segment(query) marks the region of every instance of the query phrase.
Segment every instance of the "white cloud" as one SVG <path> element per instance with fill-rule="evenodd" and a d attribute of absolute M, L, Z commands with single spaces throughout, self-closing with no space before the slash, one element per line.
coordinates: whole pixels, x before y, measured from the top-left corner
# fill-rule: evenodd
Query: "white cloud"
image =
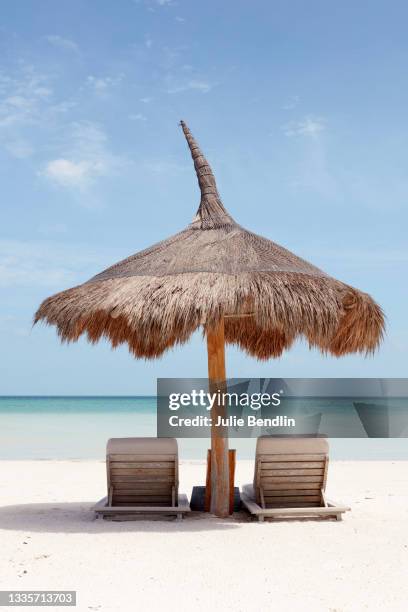
<path fill-rule="evenodd" d="M 102 248 L 96 253 L 94 249 L 89 249 L 86 245 L 64 244 L 46 241 L 26 241 L 0 240 L 0 287 L 23 286 L 39 286 L 57 288 L 71 285 L 85 280 L 102 268 L 117 260 L 120 254 L 113 250 Z"/>
<path fill-rule="evenodd" d="M 306 148 L 300 147 L 299 158 L 297 173 L 290 182 L 291 188 L 297 193 L 306 191 L 316 193 L 325 198 L 332 199 L 338 196 L 340 187 L 338 177 L 329 163 L 329 159 L 324 141 L 316 135 L 312 135 L 312 137 L 308 137 Z"/>
<path fill-rule="evenodd" d="M 74 187 L 83 186 L 92 178 L 101 174 L 102 172 L 102 166 L 98 161 L 94 162 L 84 161 L 74 161 L 62 158 L 48 162 L 43 172 L 43 175 L 62 186 L 67 187 Z"/>
<path fill-rule="evenodd" d="M 22 96 L 16 95 L 15 95 L 4 99 L 3 103 L 11 108 L 12 108 L 20 110 L 26 110 L 30 108 L 31 104 L 29 99 Z"/>
<path fill-rule="evenodd" d="M 146 116 L 141 113 L 134 113 L 136 114 L 131 114 L 129 115 L 129 119 L 137 121 L 147 121 L 147 120 Z"/>
<path fill-rule="evenodd" d="M 164 46 L 161 50 L 161 58 L 160 63 L 162 68 L 169 71 L 174 69 L 178 75 L 178 67 L 180 60 L 185 54 L 186 50 L 186 46 L 182 46 L 174 47 Z M 169 79 L 171 80 L 173 76 L 169 75 Z"/>
<path fill-rule="evenodd" d="M 148 10 L 153 12 L 155 11 L 154 7 L 156 6 L 162 7 L 175 5 L 177 3 L 173 0 L 145 0 L 145 6 L 146 4 Z M 133 0 L 133 3 L 137 5 L 141 4 L 141 0 Z"/>
<path fill-rule="evenodd" d="M 288 100 L 282 107 L 283 110 L 292 110 L 297 107 L 300 101 L 300 97 L 297 95 L 292 95 Z"/>
<path fill-rule="evenodd" d="M 191 79 L 185 82 L 181 82 L 174 84 L 170 84 L 167 89 L 167 93 L 174 94 L 184 92 L 189 90 L 198 91 L 205 94 L 211 91 L 214 86 L 213 84 L 205 80 L 195 79 Z"/>
<path fill-rule="evenodd" d="M 17 140 L 6 142 L 5 145 L 6 150 L 14 157 L 18 159 L 24 159 L 30 157 L 34 152 L 34 150 L 30 143 L 23 139 L 17 139 Z"/>
<path fill-rule="evenodd" d="M 283 126 L 283 130 L 286 136 L 290 137 L 297 136 L 303 136 L 315 138 L 322 132 L 325 130 L 326 124 L 325 119 L 321 118 L 308 116 L 302 120 L 298 121 L 293 121 Z"/>
<path fill-rule="evenodd" d="M 213 87 L 213 85 L 207 81 L 199 80 L 190 80 L 187 85 L 187 88 L 197 90 L 203 93 L 206 93 L 210 91 Z"/>
<path fill-rule="evenodd" d="M 151 103 L 150 102 L 154 99 L 151 97 L 142 97 L 144 98 L 140 98 L 140 102 L 144 103 L 145 104 Z"/>
<path fill-rule="evenodd" d="M 186 22 L 186 19 L 180 16 L 176 16 L 175 19 L 176 22 L 182 23 Z"/>
<path fill-rule="evenodd" d="M 43 169 L 39 174 L 58 186 L 77 189 L 87 189 L 97 178 L 111 175 L 127 162 L 122 158 L 113 154 L 109 149 L 107 136 L 101 127 L 91 122 L 82 122 L 71 123 L 67 128 L 68 133 L 67 140 L 61 148 L 63 153 L 59 156 L 48 161 Z"/>
<path fill-rule="evenodd" d="M 118 85 L 124 78 L 124 74 L 122 73 L 114 77 L 108 77 L 110 76 L 102 77 L 97 77 L 90 74 L 87 78 L 87 83 L 96 93 L 101 94 L 107 93 L 109 89 Z"/>
<path fill-rule="evenodd" d="M 68 281 L 72 279 L 72 272 L 61 258 L 57 258 L 54 262 L 52 257 L 53 253 L 44 245 L 14 241 L 0 241 L 0 287 L 21 286 L 54 286 L 63 285 Z"/>
<path fill-rule="evenodd" d="M 67 100 L 60 102 L 52 106 L 50 110 L 54 113 L 57 114 L 65 114 L 67 113 L 74 108 L 78 106 L 78 101 L 72 100 Z"/>
<path fill-rule="evenodd" d="M 289 182 L 291 188 L 297 193 L 306 191 L 317 193 L 326 198 L 334 198 L 338 196 L 340 186 L 337 174 L 331 166 L 327 150 L 327 141 L 320 137 L 326 128 L 326 119 L 317 117 L 308 116 L 301 120 L 291 122 L 283 126 L 284 134 L 290 138 L 302 139 L 302 144 L 297 139 L 296 152 L 298 159 L 296 172 Z"/>
<path fill-rule="evenodd" d="M 0 128 L 6 129 L 18 126 L 39 123 L 45 110 L 50 108 L 53 91 L 50 85 L 48 76 L 38 72 L 31 66 L 23 64 L 15 76 L 0 74 Z"/>
<path fill-rule="evenodd" d="M 145 44 L 146 48 L 150 49 L 152 47 L 153 43 L 152 39 L 150 37 L 146 37 L 145 40 Z"/>
<path fill-rule="evenodd" d="M 79 52 L 79 47 L 75 42 L 71 40 L 58 35 L 49 35 L 45 37 L 48 42 L 52 45 L 61 49 L 66 50 L 77 53 Z"/>

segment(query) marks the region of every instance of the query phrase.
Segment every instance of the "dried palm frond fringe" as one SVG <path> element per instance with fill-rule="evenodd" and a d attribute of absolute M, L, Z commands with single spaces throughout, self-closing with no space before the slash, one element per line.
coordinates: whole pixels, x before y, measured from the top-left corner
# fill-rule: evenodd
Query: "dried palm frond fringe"
<path fill-rule="evenodd" d="M 329 278 L 313 278 L 305 275 L 262 273 L 237 276 L 213 273 L 185 274 L 153 278 L 144 276 L 117 278 L 84 284 L 60 293 L 45 300 L 36 314 L 35 321 L 43 319 L 48 323 L 55 325 L 62 340 L 75 341 L 85 332 L 93 344 L 103 337 L 109 339 L 114 347 L 125 342 L 136 357 L 157 357 L 170 347 L 187 342 L 193 332 L 201 326 L 205 329 L 215 324 L 224 313 L 240 313 L 240 304 L 251 305 L 252 317 L 225 318 L 225 338 L 227 343 L 235 344 L 257 358 L 266 359 L 279 356 L 299 335 L 306 337 L 310 345 L 337 356 L 357 351 L 370 353 L 375 350 L 382 336 L 383 318 L 381 310 L 369 296 Z"/>
<path fill-rule="evenodd" d="M 106 337 L 114 347 L 126 342 L 135 357 L 156 358 L 176 344 L 184 344 L 200 326 L 204 331 L 214 326 L 225 314 L 225 341 L 238 346 L 259 359 L 277 357 L 299 337 L 305 337 L 310 345 L 336 356 L 354 352 L 371 353 L 378 347 L 384 333 L 384 317 L 381 309 L 370 296 L 333 278 L 284 248 L 239 226 L 225 209 L 219 196 L 211 169 L 184 122 L 182 126 L 191 151 L 201 192 L 200 206 L 192 223 L 183 231 L 114 265 L 85 283 L 47 298 L 35 314 L 35 322 L 42 320 L 56 326 L 62 341 L 75 341 L 84 333 L 92 343 Z"/>

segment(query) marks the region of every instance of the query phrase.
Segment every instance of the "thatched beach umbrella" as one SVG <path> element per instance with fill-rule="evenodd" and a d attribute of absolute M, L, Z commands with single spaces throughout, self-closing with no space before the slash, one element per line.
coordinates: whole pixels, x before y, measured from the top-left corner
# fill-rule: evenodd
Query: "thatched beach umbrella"
<path fill-rule="evenodd" d="M 153 358 L 161 355 L 169 348 L 186 342 L 201 327 L 207 339 L 209 380 L 212 386 L 222 385 L 225 380 L 224 343 L 234 344 L 256 358 L 264 360 L 279 356 L 299 337 L 306 338 L 310 346 L 317 346 L 322 352 L 338 356 L 353 352 L 372 353 L 381 340 L 384 324 L 382 311 L 369 295 L 339 281 L 282 247 L 241 227 L 223 207 L 212 170 L 185 123 L 180 122 L 193 159 L 201 194 L 200 204 L 192 223 L 179 233 L 116 264 L 84 283 L 48 298 L 42 303 L 35 316 L 35 321 L 43 320 L 56 326 L 62 340 L 75 341 L 84 333 L 93 344 L 105 336 L 114 347 L 126 342 L 135 357 Z M 217 436 L 213 429 L 211 457 L 211 511 L 221 517 L 229 514 L 228 439 Z"/>

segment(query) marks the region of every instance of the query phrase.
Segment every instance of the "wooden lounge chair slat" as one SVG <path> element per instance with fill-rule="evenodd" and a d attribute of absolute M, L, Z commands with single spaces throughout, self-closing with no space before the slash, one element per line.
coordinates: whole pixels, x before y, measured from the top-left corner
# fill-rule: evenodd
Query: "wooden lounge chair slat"
<path fill-rule="evenodd" d="M 166 494 L 171 495 L 171 488 L 170 483 L 156 483 L 153 485 L 148 485 L 144 486 L 137 489 L 139 494 Z M 115 493 L 126 493 L 133 492 L 135 489 L 131 486 L 133 483 L 119 483 L 115 485 Z"/>
<path fill-rule="evenodd" d="M 319 501 L 311 502 L 306 502 L 300 501 L 302 502 L 289 502 L 274 504 L 268 504 L 267 509 L 274 508 L 283 508 L 281 509 L 290 508 L 308 508 L 317 507 L 321 506 Z"/>
<path fill-rule="evenodd" d="M 300 454 L 295 453 L 291 454 L 285 454 L 287 453 L 278 456 L 276 455 L 274 456 L 279 457 L 279 462 L 300 462 L 304 461 L 311 462 L 322 462 L 322 454 Z M 257 458 L 263 461 L 270 462 L 274 460 L 270 455 L 266 455 L 260 454 Z"/>
<path fill-rule="evenodd" d="M 302 502 L 307 503 L 320 502 L 321 496 L 319 495 L 302 495 L 280 496 L 270 496 L 268 493 L 265 497 L 265 501 L 272 506 L 276 504 L 285 503 L 292 504 L 290 503 Z"/>
<path fill-rule="evenodd" d="M 134 496 L 138 496 L 142 495 L 147 496 L 166 496 L 171 498 L 171 489 L 164 490 L 156 489 L 149 489 L 145 488 L 141 490 L 137 487 L 138 488 L 124 490 L 122 489 L 114 489 L 114 496 L 122 495 Z"/>
<path fill-rule="evenodd" d="M 272 469 L 276 470 L 281 469 L 298 469 L 296 468 L 305 469 L 324 469 L 325 461 L 279 461 L 281 460 L 274 461 L 270 459 L 262 462 L 262 469 Z"/>
<path fill-rule="evenodd" d="M 120 482 L 134 482 L 132 483 L 141 482 L 151 482 L 153 481 L 158 483 L 160 482 L 165 483 L 169 483 L 173 482 L 174 478 L 172 475 L 163 475 L 157 476 L 157 474 L 154 478 L 149 478 L 148 475 L 119 474 L 113 474 L 110 481 L 114 484 Z"/>
<path fill-rule="evenodd" d="M 160 454 L 155 455 L 149 454 L 130 454 L 116 453 L 109 456 L 111 462 L 126 462 L 130 461 L 141 462 L 168 462 L 172 456 L 172 461 L 178 460 L 176 455 Z"/>
<path fill-rule="evenodd" d="M 148 462 L 138 461 L 112 461 L 112 457 L 110 460 L 113 469 L 131 468 L 134 469 L 174 469 L 174 460 L 168 461 L 152 461 Z"/>
<path fill-rule="evenodd" d="M 280 482 L 268 483 L 264 483 L 265 488 L 269 491 L 276 490 L 276 491 L 293 489 L 294 490 L 317 490 L 319 491 L 321 487 L 319 482 L 305 482 L 301 480 L 297 482 L 288 482 L 284 480 Z M 273 483 L 273 489 L 271 488 Z"/>
<path fill-rule="evenodd" d="M 276 497 L 289 496 L 300 496 L 321 495 L 318 493 L 318 489 L 305 489 L 303 486 L 302 489 L 279 489 L 267 490 L 267 496 L 271 497 L 278 496 Z"/>
<path fill-rule="evenodd" d="M 135 508 L 144 507 L 150 507 L 154 504 L 154 507 L 170 507 L 171 503 L 167 500 L 163 501 L 158 501 L 152 502 L 144 500 L 139 501 L 129 500 L 123 500 L 121 501 L 115 501 L 113 505 L 119 507 L 131 507 Z"/>
<path fill-rule="evenodd" d="M 142 505 L 146 506 L 150 505 L 155 506 L 161 504 L 168 506 L 173 506 L 172 499 L 167 497 L 141 497 L 137 498 L 131 497 L 114 497 L 111 505 L 113 506 L 122 504 L 129 505 Z"/>
<path fill-rule="evenodd" d="M 275 477 L 300 476 L 300 477 L 307 476 L 318 476 L 322 477 L 324 473 L 324 469 L 288 469 L 282 470 L 264 469 L 262 465 L 261 474 L 261 478 L 270 477 Z"/>
<path fill-rule="evenodd" d="M 261 476 L 262 482 L 265 486 L 268 484 L 272 484 L 285 482 L 290 483 L 290 482 L 311 483 L 317 483 L 321 485 L 322 481 L 322 476 L 295 475 L 297 476 L 264 476 L 261 471 Z"/>
<path fill-rule="evenodd" d="M 126 475 L 132 476 L 133 475 L 137 476 L 139 475 L 143 475 L 154 478 L 156 476 L 167 476 L 174 477 L 174 463 L 172 469 L 164 468 L 147 468 L 149 469 L 141 468 L 119 468 L 117 469 L 113 467 L 111 468 L 111 472 L 113 476 Z"/>
<path fill-rule="evenodd" d="M 139 503 L 144 505 L 148 505 L 150 503 L 164 503 L 167 505 L 172 505 L 172 499 L 167 496 L 121 496 L 115 495 L 113 498 L 113 505 L 122 503 L 135 504 Z"/>
<path fill-rule="evenodd" d="M 140 496 L 114 495 L 113 498 L 113 506 L 117 502 L 122 502 L 127 501 L 130 503 L 144 503 L 146 506 L 149 503 L 162 502 L 166 502 L 167 505 L 172 505 L 172 501 L 171 496 L 143 496 L 145 495 Z"/>
<path fill-rule="evenodd" d="M 171 499 L 172 496 L 171 491 L 167 493 L 165 492 L 152 492 L 142 493 L 139 491 L 126 492 L 120 491 L 115 491 L 113 497 L 117 499 L 125 497 L 130 498 L 132 497 L 137 498 L 156 498 Z"/>

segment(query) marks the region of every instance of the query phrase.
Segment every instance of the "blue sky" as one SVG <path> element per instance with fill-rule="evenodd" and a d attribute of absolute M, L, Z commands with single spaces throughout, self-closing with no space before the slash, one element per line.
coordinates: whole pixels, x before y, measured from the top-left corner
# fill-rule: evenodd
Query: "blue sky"
<path fill-rule="evenodd" d="M 138 394 L 154 392 L 157 376 L 205 376 L 206 354 L 201 335 L 155 362 L 135 361 L 124 348 L 113 351 L 105 344 L 61 346 L 53 329 L 31 328 L 32 315 L 44 297 L 88 279 L 106 266 L 183 228 L 193 217 L 199 198 L 194 170 L 177 121 L 185 118 L 212 164 L 225 206 L 241 224 L 278 242 L 337 277 L 372 294 L 387 314 L 387 338 L 376 357 L 327 358 L 299 343 L 280 359 L 261 364 L 230 347 L 226 353 L 229 376 L 367 376 L 406 377 L 408 334 L 406 321 L 408 248 L 406 234 L 407 223 L 408 179 L 406 170 L 408 87 L 407 5 L 403 2 L 364 2 L 236 1 L 196 3 L 180 0 L 62 1 L 26 0 L 24 7 L 10 2 L 3 5 L 0 32 L 0 149 L 1 167 L 0 278 L 0 394 Z"/>

